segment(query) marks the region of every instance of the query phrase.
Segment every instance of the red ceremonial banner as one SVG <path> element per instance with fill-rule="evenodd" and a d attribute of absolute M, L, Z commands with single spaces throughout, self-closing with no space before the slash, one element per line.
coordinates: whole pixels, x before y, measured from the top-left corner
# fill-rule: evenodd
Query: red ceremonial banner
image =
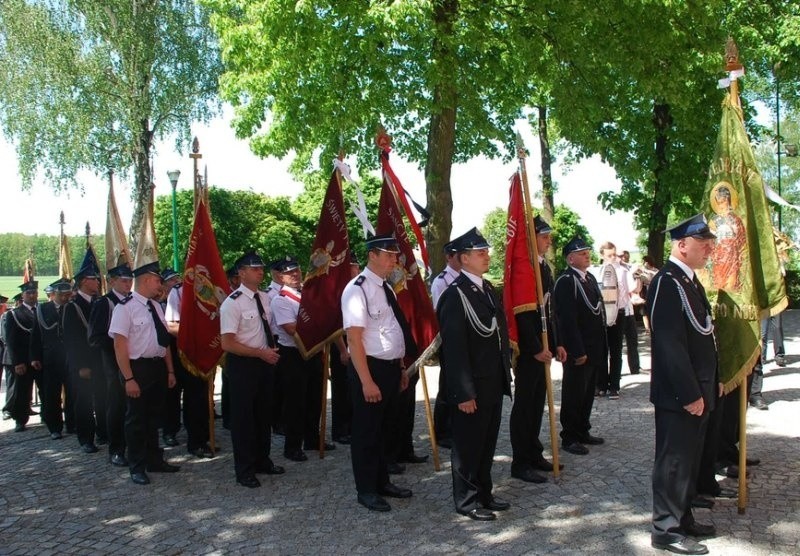
<path fill-rule="evenodd" d="M 536 281 L 528 248 L 528 229 L 525 224 L 525 209 L 522 195 L 521 180 L 519 174 L 515 173 L 511 179 L 509 208 L 508 209 L 503 298 L 510 339 L 515 344 L 518 340 L 518 331 L 514 315 L 526 311 L 536 310 L 537 306 Z"/>
<path fill-rule="evenodd" d="M 307 359 L 321 351 L 325 344 L 342 334 L 341 296 L 345 287 L 351 278 L 349 260 L 349 240 L 344 208 L 344 204 L 340 182 L 336 170 L 331 176 L 323 204 L 310 259 L 310 264 L 303 285 L 295 337 L 297 346 L 302 356 Z"/>
<path fill-rule="evenodd" d="M 397 296 L 398 303 L 410 326 L 412 335 L 417 345 L 419 354 L 431 344 L 438 332 L 438 323 L 433 306 L 407 235 L 403 215 L 397 203 L 398 194 L 390 180 L 384 179 L 379 205 L 376 232 L 379 235 L 390 233 L 394 234 L 401 252 L 398 256 L 398 264 L 387 280 L 392 286 Z M 406 364 L 414 363 L 412 359 Z"/>
<path fill-rule="evenodd" d="M 204 379 L 214 376 L 218 364 L 223 355 L 220 336 L 219 307 L 230 292 L 226 274 L 221 260 L 216 239 L 207 206 L 204 202 L 199 202 L 196 210 L 193 229 L 190 239 L 185 267 L 180 310 L 181 317 L 177 345 L 181 361 L 190 372 Z"/>

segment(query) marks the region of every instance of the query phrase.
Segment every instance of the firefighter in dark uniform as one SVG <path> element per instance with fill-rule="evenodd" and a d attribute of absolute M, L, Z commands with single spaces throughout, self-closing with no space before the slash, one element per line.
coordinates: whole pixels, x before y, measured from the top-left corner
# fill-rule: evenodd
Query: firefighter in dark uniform
<path fill-rule="evenodd" d="M 539 303 L 537 309 L 521 312 L 515 315 L 518 332 L 519 354 L 514 371 L 515 397 L 510 418 L 510 435 L 513 454 L 511 476 L 527 482 L 542 483 L 548 479 L 536 471 L 553 471 L 553 465 L 543 457 L 543 445 L 539 439 L 546 397 L 545 363 L 555 357 L 559 361 L 566 359 L 566 352 L 563 347 L 557 344 L 550 302 L 554 281 L 551 269 L 543 254 L 550 248 L 552 228 L 539 216 L 535 216 L 534 224 L 544 300 Z M 542 321 L 540 316 L 543 309 L 546 317 L 549 346 L 543 346 L 541 342 Z"/>
<path fill-rule="evenodd" d="M 590 417 L 593 404 L 597 369 L 603 365 L 607 365 L 607 345 L 605 320 L 602 297 L 597 281 L 588 270 L 591 263 L 591 247 L 581 238 L 574 238 L 561 249 L 569 267 L 555 281 L 553 296 L 553 307 L 558 325 L 559 341 L 566 351 L 566 358 L 563 362 L 562 399 L 560 414 L 562 446 L 565 451 L 578 455 L 587 455 L 589 451 L 585 444 L 600 445 L 605 439 L 590 434 Z"/>
<path fill-rule="evenodd" d="M 175 386 L 175 378 L 169 346 L 170 337 L 160 304 L 155 301 L 161 291 L 161 277 L 157 261 L 139 265 L 134 270 L 134 291 L 115 306 L 109 327 L 108 336 L 113 339 L 116 360 L 125 386 L 126 398 L 125 435 L 131 479 L 135 484 L 144 485 L 151 483 L 147 472 L 158 472 L 171 473 L 179 471 L 179 467 L 165 461 L 158 440 L 158 421 L 161 416 L 167 389 Z"/>
<path fill-rule="evenodd" d="M 89 343 L 99 349 L 103 374 L 106 386 L 106 422 L 109 444 L 108 460 L 113 466 L 126 467 L 130 464 L 124 455 L 126 450 L 124 423 L 127 404 L 124 385 L 121 377 L 114 350 L 113 340 L 109 337 L 108 332 L 114 307 L 130 294 L 133 283 L 133 274 L 129 264 L 125 263 L 107 270 L 110 291 L 95 302 L 92 307 L 89 320 Z"/>
<path fill-rule="evenodd" d="M 409 326 L 398 305 L 395 294 L 386 279 L 395 267 L 400 251 L 392 234 L 368 237 L 366 244 L 368 258 L 366 268 L 344 288 L 342 299 L 343 326 L 346 331 L 350 361 L 348 370 L 353 404 L 351 443 L 351 456 L 358 503 L 373 511 L 390 511 L 391 507 L 384 497 L 407 498 L 412 497 L 412 490 L 393 485 L 389 479 L 386 455 L 386 444 L 390 431 L 390 409 L 399 392 L 408 386 L 408 377 L 403 371 L 403 358 L 406 352 L 406 344 L 412 341 Z"/>
<path fill-rule="evenodd" d="M 690 504 L 696 493 L 697 478 L 709 415 L 713 409 L 718 392 L 718 362 L 710 306 L 703 288 L 695 274 L 695 270 L 704 268 L 714 249 L 715 237 L 701 213 L 667 230 L 673 243 L 670 258 L 652 281 L 648 291 L 647 307 L 651 329 L 652 365 L 650 400 L 655 407 L 655 457 L 652 480 L 653 496 L 652 547 L 680 554 L 707 554 L 708 548 L 692 538 L 712 537 L 716 534 L 714 526 L 695 523 Z"/>
<path fill-rule="evenodd" d="M 76 294 L 63 310 L 63 331 L 75 409 L 76 434 L 82 450 L 89 455 L 98 451 L 95 441 L 97 434 L 98 444 L 107 434 L 106 428 L 105 401 L 106 380 L 102 370 L 99 349 L 90 345 L 88 331 L 92 303 L 100 290 L 100 280 L 99 269 L 92 251 L 88 248 L 82 265 L 75 275 Z"/>
<path fill-rule="evenodd" d="M 12 418 L 12 410 L 14 398 L 16 374 L 10 358 L 10 353 L 7 347 L 7 340 L 6 335 L 7 325 L 7 321 L 10 317 L 12 310 L 21 304 L 22 294 L 21 292 L 14 295 L 12 301 L 13 305 L 5 310 L 0 317 L 0 353 L 2 357 L 3 374 L 5 379 L 6 389 L 5 402 L 2 409 L 3 420 L 7 420 Z"/>
<path fill-rule="evenodd" d="M 224 300 L 220 308 L 221 346 L 225 352 L 230 396 L 230 427 L 236 479 L 240 485 L 250 488 L 260 487 L 261 483 L 256 477 L 257 473 L 273 475 L 284 473 L 284 468 L 274 464 L 270 458 L 270 432 L 269 423 L 275 377 L 275 367 L 280 357 L 269 323 L 271 319 L 267 295 L 258 288 L 264 277 L 264 261 L 257 253 L 249 252 L 235 262 L 241 284 L 233 293 Z"/>
<path fill-rule="evenodd" d="M 510 396 L 510 348 L 507 328 L 502 304 L 493 287 L 483 276 L 490 264 L 489 245 L 477 229 L 473 229 L 452 241 L 461 265 L 461 274 L 442 295 L 437 310 L 442 343 L 441 352 L 441 364 L 446 375 L 448 400 L 451 412 L 452 442 L 451 450 L 453 493 L 456 511 L 472 519 L 484 521 L 496 519 L 494 512 L 508 509 L 510 504 L 493 496 L 491 470 L 500 425 L 504 395 Z"/>
<path fill-rule="evenodd" d="M 70 280 L 62 278 L 50 285 L 54 293 L 53 300 L 37 306 L 36 322 L 31 335 L 31 359 L 42 363 L 42 419 L 54 440 L 61 439 L 64 426 L 64 411 L 69 415 L 72 405 L 72 394 L 69 387 L 66 353 L 63 339 L 62 322 L 63 310 L 71 295 L 72 287 Z M 62 409 L 62 387 L 66 396 L 64 409 Z"/>
<path fill-rule="evenodd" d="M 11 397 L 7 403 L 11 416 L 16 421 L 15 432 L 21 432 L 25 430 L 31 413 L 31 405 L 34 383 L 39 383 L 41 374 L 41 361 L 32 361 L 30 349 L 31 334 L 35 325 L 38 296 L 38 282 L 34 280 L 25 283 L 20 286 L 22 298 L 21 304 L 13 309 L 5 319 L 5 332 L 7 357 L 14 372 L 14 378 Z"/>

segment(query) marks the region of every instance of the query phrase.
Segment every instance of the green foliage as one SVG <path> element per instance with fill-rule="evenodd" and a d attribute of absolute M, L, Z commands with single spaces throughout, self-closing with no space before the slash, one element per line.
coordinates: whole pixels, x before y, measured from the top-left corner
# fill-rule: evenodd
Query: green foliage
<path fill-rule="evenodd" d="M 102 175 L 111 170 L 123 175 L 135 168 L 135 200 L 137 204 L 131 229 L 137 229 L 143 202 L 148 199 L 150 182 L 149 155 L 154 139 L 174 135 L 182 145 L 188 143 L 191 121 L 206 119 L 212 114 L 220 65 L 216 45 L 209 30 L 205 10 L 193 2 L 171 0 L 3 0 L 0 14 L 0 119 L 4 133 L 16 146 L 23 184 L 28 187 L 40 171 L 55 189 L 76 186 L 75 174 L 83 168 Z"/>
<path fill-rule="evenodd" d="M 488 213 L 484 220 L 481 232 L 491 246 L 491 256 L 488 274 L 491 280 L 496 283 L 500 283 L 503 281 L 505 261 L 507 226 L 507 210 L 498 207 Z"/>
<path fill-rule="evenodd" d="M 36 275 L 48 276 L 57 275 L 59 270 L 59 235 L 29 235 L 17 233 L 0 234 L 0 275 L 11 276 L 22 276 L 25 259 L 32 258 L 35 264 Z M 73 271 L 77 271 L 80 267 L 86 251 L 86 241 L 85 236 L 73 236 L 68 238 Z M 102 263 L 105 259 L 104 236 L 92 236 L 91 241 L 98 259 Z"/>
<path fill-rule="evenodd" d="M 581 222 L 578 214 L 567 207 L 563 205 L 556 205 L 555 210 L 554 218 L 551 226 L 553 227 L 551 253 L 554 255 L 552 260 L 557 271 L 564 270 L 567 266 L 565 259 L 562 254 L 563 247 L 572 239 L 577 236 L 583 238 L 590 247 L 594 247 L 594 241 L 587 229 Z M 595 255 L 593 248 L 593 258 Z"/>

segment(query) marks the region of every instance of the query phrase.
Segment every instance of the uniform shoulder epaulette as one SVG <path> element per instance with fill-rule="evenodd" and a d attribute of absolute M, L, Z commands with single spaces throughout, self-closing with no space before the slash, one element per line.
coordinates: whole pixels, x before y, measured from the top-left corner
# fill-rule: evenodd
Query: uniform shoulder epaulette
<path fill-rule="evenodd" d="M 358 276 L 354 283 L 357 286 L 361 286 L 364 282 L 366 279 L 367 278 L 363 275 L 359 275 L 361 276 Z"/>
<path fill-rule="evenodd" d="M 183 285 L 182 281 L 181 283 L 176 284 L 174 287 L 174 289 L 180 289 Z"/>
<path fill-rule="evenodd" d="M 242 294 L 242 291 L 240 290 L 236 290 L 229 296 L 230 298 L 235 300 L 236 299 Z"/>
<path fill-rule="evenodd" d="M 128 295 L 119 301 L 119 303 L 123 305 L 130 301 L 133 297 L 132 294 L 128 294 Z"/>
<path fill-rule="evenodd" d="M 446 271 L 442 271 L 437 277 L 437 279 L 444 279 L 446 276 Z"/>

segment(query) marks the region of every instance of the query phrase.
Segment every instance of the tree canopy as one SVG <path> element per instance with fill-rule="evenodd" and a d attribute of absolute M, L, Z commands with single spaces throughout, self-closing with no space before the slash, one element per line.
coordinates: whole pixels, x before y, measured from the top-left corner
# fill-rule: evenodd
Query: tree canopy
<path fill-rule="evenodd" d="M 133 173 L 135 210 L 130 235 L 135 234 L 150 192 L 153 139 L 174 136 L 180 144 L 188 144 L 191 123 L 213 115 L 220 64 L 214 36 L 209 31 L 205 9 L 188 0 L 4 0 L 0 12 L 0 121 L 5 136 L 15 143 L 24 186 L 30 185 L 39 172 L 55 189 L 76 186 L 76 173 L 84 168 L 102 176 L 111 171 L 121 175 Z"/>

